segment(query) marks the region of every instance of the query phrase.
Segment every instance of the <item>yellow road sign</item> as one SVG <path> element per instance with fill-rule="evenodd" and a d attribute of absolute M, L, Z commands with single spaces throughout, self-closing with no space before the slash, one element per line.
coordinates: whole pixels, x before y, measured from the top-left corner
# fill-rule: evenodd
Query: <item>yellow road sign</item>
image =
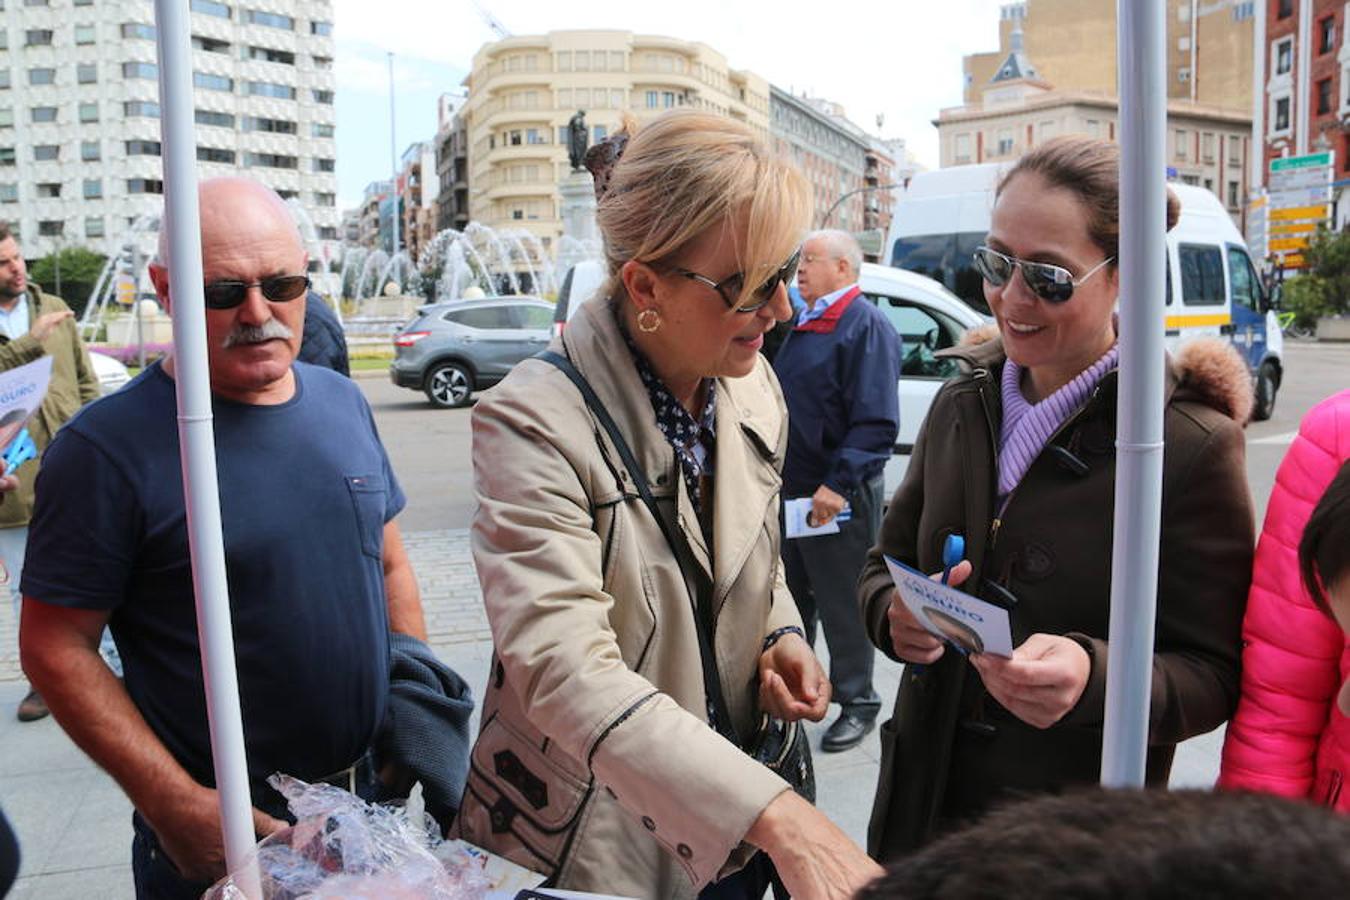
<path fill-rule="evenodd" d="M 1308 245 L 1308 240 L 1304 237 L 1284 237 L 1286 238 L 1271 239 L 1268 246 L 1271 252 L 1289 251 L 1306 249 Z"/>
<path fill-rule="evenodd" d="M 1282 259 L 1283 268 L 1303 268 L 1306 264 L 1305 257 L 1301 254 L 1287 254 Z"/>
<path fill-rule="evenodd" d="M 1292 223 L 1272 226 L 1269 230 L 1271 235 L 1311 235 L 1317 230 L 1317 224 L 1312 222 L 1302 222 L 1300 223 Z"/>
<path fill-rule="evenodd" d="M 1274 209 L 1269 212 L 1269 216 L 1272 221 L 1286 221 L 1327 218 L 1327 206 L 1319 204 L 1320 205 Z"/>

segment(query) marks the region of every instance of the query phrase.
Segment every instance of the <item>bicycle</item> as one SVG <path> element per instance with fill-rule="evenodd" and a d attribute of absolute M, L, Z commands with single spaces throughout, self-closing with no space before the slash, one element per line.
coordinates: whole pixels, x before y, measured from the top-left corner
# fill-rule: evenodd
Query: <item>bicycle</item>
<path fill-rule="evenodd" d="M 1283 334 L 1289 337 L 1297 339 L 1309 339 L 1315 336 L 1315 326 L 1299 321 L 1295 311 L 1281 311 L 1276 314 L 1277 321 Z"/>

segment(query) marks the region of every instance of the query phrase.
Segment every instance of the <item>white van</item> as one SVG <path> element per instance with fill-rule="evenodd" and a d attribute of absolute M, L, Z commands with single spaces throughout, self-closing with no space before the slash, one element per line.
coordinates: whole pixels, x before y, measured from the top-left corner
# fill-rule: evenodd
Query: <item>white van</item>
<path fill-rule="evenodd" d="M 1183 209 L 1178 224 L 1165 238 L 1168 256 L 1166 311 L 1167 342 L 1170 348 L 1188 337 L 1211 333 L 1229 338 L 1245 358 L 1255 381 L 1255 419 L 1264 420 L 1271 416 L 1283 375 L 1281 329 L 1240 233 L 1217 197 L 1204 188 L 1171 183 Z M 982 164 L 916 174 L 898 204 L 888 238 L 889 264 L 925 274 L 941 282 L 966 302 L 985 312 L 981 279 L 971 263 L 971 253 L 987 236 L 995 187 L 1008 164 Z"/>

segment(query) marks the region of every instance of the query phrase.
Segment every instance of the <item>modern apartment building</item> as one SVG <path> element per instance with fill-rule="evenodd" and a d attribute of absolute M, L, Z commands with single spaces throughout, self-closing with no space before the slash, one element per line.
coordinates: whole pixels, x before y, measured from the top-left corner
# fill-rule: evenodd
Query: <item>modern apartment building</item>
<path fill-rule="evenodd" d="M 469 223 L 468 177 L 468 131 L 461 112 L 466 101 L 466 94 L 442 94 L 438 101 L 438 128 L 435 142 L 436 166 L 439 188 L 436 204 L 437 230 L 453 229 L 462 231 Z"/>
<path fill-rule="evenodd" d="M 141 217 L 159 217 L 163 201 L 160 119 L 153 3 L 148 0 L 9 0 L 0 10 L 0 216 L 19 230 L 26 255 L 39 258 L 58 247 L 85 246 L 111 255 L 121 249 L 131 223 Z M 190 4 L 197 149 L 200 177 L 244 173 L 297 200 L 314 226 L 316 268 L 335 254 L 341 218 L 336 203 L 333 6 L 331 0 L 183 0 Z M 147 237 L 138 249 L 151 253 L 154 239 Z"/>
<path fill-rule="evenodd" d="M 859 128 L 848 121 L 836 104 L 814 98 L 798 97 L 773 85 L 770 90 L 771 131 L 775 147 L 798 166 L 811 184 L 815 203 L 815 223 L 854 232 L 862 231 L 866 223 L 866 190 L 867 156 L 870 149 L 870 138 Z"/>
<path fill-rule="evenodd" d="M 423 250 L 437 232 L 436 213 L 437 182 L 435 148 L 431 141 L 418 141 L 405 150 L 398 179 L 400 222 L 400 247 L 408 252 L 414 263 L 419 261 Z"/>
<path fill-rule="evenodd" d="M 1028 0 L 1004 5 L 1000 10 L 998 50 L 966 56 L 963 61 L 965 104 L 976 103 L 1010 51 L 1012 31 L 1019 27 L 1023 31 L 1025 50 L 1045 80 L 1067 90 L 1115 94 L 1117 67 L 1116 44 L 1116 0 Z M 1167 92 L 1169 99 L 1189 101 L 1211 107 L 1248 110 L 1251 106 L 1254 29 L 1257 4 L 1251 0 L 1167 0 Z"/>
<path fill-rule="evenodd" d="M 539 238 L 546 251 L 553 252 L 562 233 L 558 184 L 569 175 L 567 123 L 575 112 L 584 109 L 593 144 L 618 127 L 622 115 L 629 114 L 640 120 L 679 106 L 707 110 L 738 118 L 768 136 L 770 109 L 769 84 L 755 74 L 732 69 L 723 55 L 701 43 L 622 31 L 556 31 L 542 35 L 509 37 L 482 47 L 474 57 L 462 116 L 467 136 L 469 218 L 496 228 L 524 228 Z"/>

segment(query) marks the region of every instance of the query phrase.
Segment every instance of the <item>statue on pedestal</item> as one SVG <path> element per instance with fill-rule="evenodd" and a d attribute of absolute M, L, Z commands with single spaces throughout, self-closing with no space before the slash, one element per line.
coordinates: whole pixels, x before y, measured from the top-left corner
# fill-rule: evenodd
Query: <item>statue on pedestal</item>
<path fill-rule="evenodd" d="M 588 146 L 588 131 L 586 123 L 584 110 L 577 110 L 568 122 L 569 161 L 573 172 L 584 171 L 584 159 Z"/>

